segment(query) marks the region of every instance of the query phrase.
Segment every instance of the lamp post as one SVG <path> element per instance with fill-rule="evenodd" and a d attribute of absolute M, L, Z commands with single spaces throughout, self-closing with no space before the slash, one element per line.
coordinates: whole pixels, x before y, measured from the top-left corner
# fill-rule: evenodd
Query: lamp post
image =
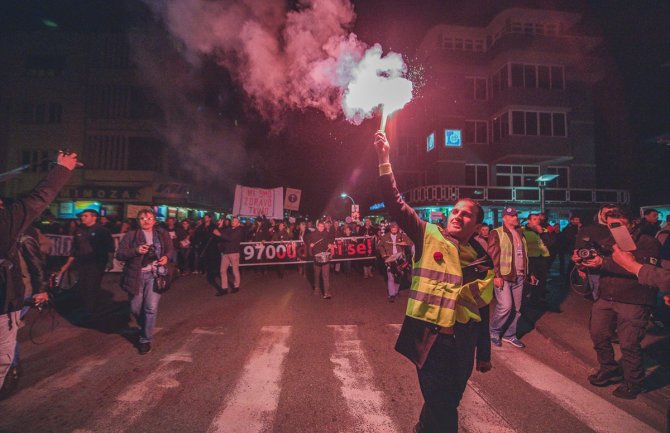
<path fill-rule="evenodd" d="M 342 199 L 346 199 L 347 198 L 351 200 L 352 204 L 352 205 L 356 205 L 355 200 L 349 195 L 344 192 L 343 191 L 340 195 L 340 196 Z"/>
<path fill-rule="evenodd" d="M 560 176 L 557 174 L 542 174 L 538 178 L 534 180 L 538 183 L 540 195 L 541 209 L 541 213 L 545 213 L 545 190 L 547 183 L 553 181 Z"/>

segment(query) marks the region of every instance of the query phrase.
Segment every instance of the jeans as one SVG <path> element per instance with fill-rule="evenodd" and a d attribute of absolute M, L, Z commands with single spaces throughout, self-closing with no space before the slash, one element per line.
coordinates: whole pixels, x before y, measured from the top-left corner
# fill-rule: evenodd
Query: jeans
<path fill-rule="evenodd" d="M 502 336 L 507 338 L 516 337 L 517 323 L 520 316 L 520 311 L 523 295 L 525 276 L 517 276 L 514 281 L 509 281 L 505 280 L 502 288 L 493 288 L 497 303 L 493 316 L 490 323 L 490 333 L 492 337 L 499 338 Z"/>
<path fill-rule="evenodd" d="M 396 283 L 393 275 L 390 270 L 387 269 L 387 283 L 388 295 L 391 296 L 397 296 L 399 292 L 400 284 L 401 283 Z"/>
<path fill-rule="evenodd" d="M 15 350 L 17 342 L 17 334 L 20 322 L 20 311 L 15 311 L 8 313 L 4 313 L 0 315 L 0 387 L 2 384 L 11 366 L 15 354 Z"/>
<path fill-rule="evenodd" d="M 220 270 L 221 286 L 223 290 L 228 290 L 228 267 L 232 265 L 232 269 L 234 278 L 233 287 L 238 289 L 240 285 L 240 280 L 239 263 L 240 253 L 228 253 L 221 255 L 222 259 L 221 260 Z"/>
<path fill-rule="evenodd" d="M 329 281 L 330 263 L 320 264 L 314 263 L 314 289 L 319 290 L 320 285 L 323 289 L 324 295 L 330 294 Z M 323 285 L 320 284 L 321 277 L 323 277 Z"/>
<path fill-rule="evenodd" d="M 158 306 L 161 295 L 153 290 L 154 278 L 152 272 L 142 272 L 142 283 L 137 295 L 130 295 L 130 303 L 131 311 L 141 329 L 139 343 L 151 343 L 156 322 Z"/>

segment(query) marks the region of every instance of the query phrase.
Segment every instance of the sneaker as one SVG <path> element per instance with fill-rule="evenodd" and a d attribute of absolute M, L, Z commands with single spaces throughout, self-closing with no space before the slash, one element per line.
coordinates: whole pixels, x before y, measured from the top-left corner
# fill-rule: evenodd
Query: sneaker
<path fill-rule="evenodd" d="M 642 386 L 628 383 L 624 383 L 619 386 L 614 390 L 612 394 L 616 397 L 629 400 L 632 400 L 636 398 L 638 394 L 644 392 L 644 388 Z"/>
<path fill-rule="evenodd" d="M 388 302 L 390 303 L 394 303 L 395 299 L 395 296 L 388 296 Z"/>
<path fill-rule="evenodd" d="M 231 290 L 231 294 L 232 293 L 234 294 L 239 292 L 240 288 L 239 287 L 235 287 Z"/>
<path fill-rule="evenodd" d="M 150 343 L 146 342 L 147 343 L 140 343 L 139 348 L 139 354 L 142 355 L 149 354 L 147 353 L 151 352 L 152 348 Z"/>
<path fill-rule="evenodd" d="M 503 341 L 515 347 L 520 348 L 524 348 L 527 346 L 516 337 L 503 337 L 502 340 Z"/>
<path fill-rule="evenodd" d="M 491 339 L 491 344 L 497 347 L 501 347 L 502 346 L 502 342 L 500 338 L 499 337 L 495 337 L 491 336 L 490 341 Z"/>
<path fill-rule="evenodd" d="M 332 297 L 333 296 L 329 293 L 327 293 L 323 295 L 323 299 L 331 299 Z"/>
<path fill-rule="evenodd" d="M 588 380 L 591 385 L 601 387 L 607 386 L 611 384 L 619 383 L 623 381 L 623 376 L 620 370 L 616 370 L 607 372 L 609 371 L 600 370 L 596 373 L 588 377 Z"/>
<path fill-rule="evenodd" d="M 217 297 L 224 296 L 228 294 L 228 290 L 226 289 L 218 289 L 216 295 Z"/>

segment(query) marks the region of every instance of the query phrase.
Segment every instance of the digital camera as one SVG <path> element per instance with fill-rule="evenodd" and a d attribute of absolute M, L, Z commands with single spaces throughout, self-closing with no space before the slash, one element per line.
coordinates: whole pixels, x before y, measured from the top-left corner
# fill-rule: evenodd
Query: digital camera
<path fill-rule="evenodd" d="M 597 243 L 589 240 L 581 248 L 577 249 L 577 255 L 580 261 L 586 261 L 594 259 L 597 256 L 602 256 L 606 255 L 606 251 Z"/>

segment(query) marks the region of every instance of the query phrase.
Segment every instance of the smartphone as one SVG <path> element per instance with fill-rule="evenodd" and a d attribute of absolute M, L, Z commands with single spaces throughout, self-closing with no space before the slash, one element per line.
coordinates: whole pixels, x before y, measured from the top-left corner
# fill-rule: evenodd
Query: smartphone
<path fill-rule="evenodd" d="M 636 247 L 635 243 L 630 234 L 627 227 L 618 222 L 614 222 L 609 225 L 609 229 L 615 241 L 619 248 L 623 251 L 635 251 Z"/>

